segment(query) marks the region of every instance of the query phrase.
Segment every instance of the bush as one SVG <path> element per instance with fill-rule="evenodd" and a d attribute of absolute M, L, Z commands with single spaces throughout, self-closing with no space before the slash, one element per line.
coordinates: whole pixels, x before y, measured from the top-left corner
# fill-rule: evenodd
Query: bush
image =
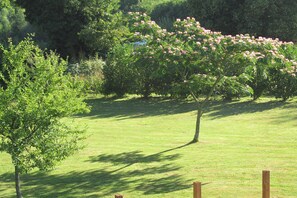
<path fill-rule="evenodd" d="M 297 95 L 297 61 L 296 63 L 297 57 L 297 45 L 293 44 L 283 44 L 279 49 L 280 52 L 283 56 L 283 58 L 292 60 L 291 63 L 284 64 L 284 61 L 280 59 L 277 63 L 278 63 L 276 66 L 269 69 L 269 90 L 271 94 L 277 98 L 281 98 L 284 101 L 288 100 L 289 98 L 294 96 Z"/>
<path fill-rule="evenodd" d="M 281 98 L 284 102 L 285 101 L 297 94 L 297 78 L 296 76 L 297 74 L 296 67 L 294 72 L 289 72 L 285 69 L 283 69 L 279 70 L 274 68 L 270 72 L 270 93 L 277 98 Z"/>
<path fill-rule="evenodd" d="M 32 33 L 28 27 L 31 25 L 25 20 L 25 18 L 24 9 L 21 8 L 17 6 L 10 6 L 12 7 L 5 8 L 1 8 L 0 11 L 0 42 L 3 43 L 7 44 L 8 40 L 6 39 L 11 38 L 13 42 L 17 43 L 25 37 L 26 37 L 28 33 Z"/>
<path fill-rule="evenodd" d="M 120 3 L 120 10 L 125 11 L 123 12 L 134 11 L 143 11 L 139 6 L 139 4 L 140 0 L 121 0 Z"/>
<path fill-rule="evenodd" d="M 135 81 L 136 71 L 133 65 L 134 61 L 133 52 L 133 46 L 130 44 L 125 44 L 123 45 L 118 45 L 108 54 L 106 64 L 103 68 L 104 79 L 103 88 L 103 93 L 107 95 L 110 94 L 115 94 L 120 97 L 124 96 L 127 93 L 131 93 L 135 86 Z"/>
<path fill-rule="evenodd" d="M 82 60 L 78 63 L 69 64 L 68 66 L 68 70 L 67 71 L 73 75 L 76 76 L 76 79 L 84 82 L 85 90 L 86 92 L 97 93 L 95 94 L 102 92 L 102 85 L 104 77 L 103 75 L 103 71 L 102 71 L 105 64 L 105 62 L 97 56 L 94 57 L 89 59 L 83 60 Z"/>
<path fill-rule="evenodd" d="M 241 77 L 239 80 L 235 78 L 230 77 L 225 79 L 219 88 L 218 87 L 217 93 L 222 96 L 224 100 L 226 100 L 230 101 L 235 98 L 239 99 L 240 97 L 244 96 L 248 96 L 253 91 L 249 90 L 252 89 L 248 86 L 244 84 L 246 83 L 241 81 L 243 81 Z"/>
<path fill-rule="evenodd" d="M 168 2 L 161 4 L 157 5 L 154 9 L 151 14 L 152 20 L 156 21 L 161 27 L 166 29 L 171 31 L 173 23 L 177 18 L 183 19 L 189 16 L 189 11 L 187 5 L 185 1 L 181 1 L 177 2 Z"/>

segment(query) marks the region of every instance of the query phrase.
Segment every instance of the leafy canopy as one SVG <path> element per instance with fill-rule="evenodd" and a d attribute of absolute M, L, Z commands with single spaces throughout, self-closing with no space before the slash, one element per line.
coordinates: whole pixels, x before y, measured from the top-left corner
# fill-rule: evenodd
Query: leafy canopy
<path fill-rule="evenodd" d="M 81 138 L 81 131 L 68 126 L 60 119 L 74 114 L 88 111 L 88 107 L 83 101 L 80 84 L 75 83 L 69 75 L 65 75 L 66 62 L 52 52 L 46 54 L 33 44 L 34 43 L 29 39 L 22 41 L 16 46 L 10 43 L 7 49 L 0 44 L 2 70 L 0 74 L 0 80 L 4 81 L 6 86 L 0 87 L 0 151 L 4 151 L 11 155 L 13 164 L 21 172 L 26 172 L 36 168 L 45 170 L 53 167 L 56 162 L 60 161 L 71 154 L 79 148 L 78 142 Z"/>
<path fill-rule="evenodd" d="M 93 55 L 98 52 L 100 56 L 106 55 L 107 51 L 116 43 L 120 41 L 122 35 L 125 30 L 121 24 L 122 20 L 119 10 L 119 0 L 90 0 L 86 1 L 82 0 L 62 0 L 58 1 L 46 0 L 41 1 L 31 0 L 17 0 L 17 3 L 26 9 L 26 16 L 28 21 L 32 24 L 36 25 L 46 33 L 49 39 L 49 44 L 52 49 L 56 49 L 62 56 L 69 56 L 72 58 L 77 58 L 82 55 L 87 54 Z"/>

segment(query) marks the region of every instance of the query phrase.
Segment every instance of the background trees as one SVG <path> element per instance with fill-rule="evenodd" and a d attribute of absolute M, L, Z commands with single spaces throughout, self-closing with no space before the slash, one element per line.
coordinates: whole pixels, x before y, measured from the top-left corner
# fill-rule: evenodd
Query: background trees
<path fill-rule="evenodd" d="M 42 170 L 46 170 L 51 168 L 57 163 L 73 153 L 80 147 L 78 143 L 81 138 L 81 131 L 69 126 L 65 122 L 61 122 L 61 118 L 67 117 L 77 113 L 83 112 L 88 110 L 81 93 L 82 86 L 76 82 L 68 75 L 64 74 L 66 67 L 66 62 L 53 53 L 46 54 L 34 45 L 33 42 L 27 39 L 14 46 L 11 42 L 8 48 L 0 46 L 1 54 L 1 63 L 3 67 L 0 74 L 0 79 L 5 82 L 6 87 L 0 86 L 0 150 L 11 155 L 12 162 L 15 168 L 15 177 L 17 198 L 22 197 L 20 187 L 20 174 L 27 172 L 35 168 Z"/>
<path fill-rule="evenodd" d="M 38 26 L 46 33 L 49 39 L 49 44 L 50 48 L 55 49 L 64 56 L 69 56 L 72 58 L 77 58 L 85 54 L 90 55 L 97 53 L 101 56 L 105 56 L 108 50 L 116 43 L 120 41 L 122 35 L 123 29 L 121 25 L 121 15 L 118 10 L 119 6 L 119 0 L 113 0 L 103 1 L 93 0 L 89 1 L 71 0 L 53 1 L 49 0 L 41 1 L 32 0 L 26 1 L 22 0 L 18 0 L 17 3 L 26 9 L 26 16 L 29 22 Z"/>
<path fill-rule="evenodd" d="M 233 35 L 241 33 L 248 33 L 255 36 L 262 36 L 276 38 L 280 38 L 281 40 L 292 41 L 297 41 L 297 16 L 296 12 L 297 6 L 297 2 L 293 0 L 280 0 L 282 1 L 270 0 L 263 1 L 261 0 L 227 0 L 229 1 L 221 0 L 188 0 L 189 8 L 191 10 L 191 14 L 199 20 L 203 26 L 212 30 L 221 31 L 225 34 L 231 34 Z"/>
<path fill-rule="evenodd" d="M 7 43 L 9 37 L 10 38 L 15 42 L 19 42 L 21 40 L 25 37 L 27 33 L 31 33 L 30 24 L 25 20 L 24 9 L 21 8 L 15 5 L 11 5 L 13 6 L 8 6 L 0 8 L 0 43 Z"/>

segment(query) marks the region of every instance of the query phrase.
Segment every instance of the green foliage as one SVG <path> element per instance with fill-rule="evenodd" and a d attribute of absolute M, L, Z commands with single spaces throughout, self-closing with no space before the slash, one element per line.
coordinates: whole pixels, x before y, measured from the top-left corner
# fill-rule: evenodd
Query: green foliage
<path fill-rule="evenodd" d="M 95 93 L 97 94 L 102 92 L 103 74 L 103 67 L 105 66 L 105 62 L 97 56 L 95 56 L 95 57 L 87 59 L 83 59 L 78 63 L 73 63 L 68 65 L 67 72 L 71 73 L 72 75 L 76 77 L 76 80 L 82 81 L 84 85 L 84 91 L 87 92 Z"/>
<path fill-rule="evenodd" d="M 160 27 L 145 14 L 137 12 L 135 13 L 129 13 L 129 27 L 134 36 L 131 40 L 137 41 L 138 45 L 127 55 L 134 58 L 129 67 L 135 74 L 134 78 L 136 86 L 128 92 L 133 93 L 140 94 L 146 97 L 153 93 L 164 95 L 168 95 L 185 97 L 191 94 L 197 99 L 205 98 L 207 100 L 214 94 L 218 94 L 227 99 L 237 98 L 241 96 L 252 94 L 255 99 L 259 98 L 269 87 L 269 69 L 277 67 L 279 60 L 284 64 L 295 65 L 292 60 L 296 59 L 296 50 L 292 49 L 292 43 L 283 43 L 276 39 L 270 39 L 261 37 L 257 38 L 253 36 L 240 34 L 235 36 L 223 35 L 219 32 L 214 32 L 201 27 L 199 23 L 193 18 L 187 17 L 185 20 L 177 19 L 171 32 Z"/>
<path fill-rule="evenodd" d="M 276 66 L 269 69 L 269 90 L 271 94 L 277 98 L 281 98 L 284 101 L 288 100 L 291 97 L 295 96 L 297 93 L 297 64 L 296 60 L 297 49 L 295 45 L 291 44 L 286 44 L 288 45 L 282 45 L 281 49 L 284 55 L 280 55 L 278 60 L 277 58 L 276 62 Z M 293 58 L 293 60 L 289 62 L 287 61 L 287 57 L 289 58 Z"/>
<path fill-rule="evenodd" d="M 231 0 L 227 1 L 221 0 L 188 0 L 189 7 L 191 10 L 191 15 L 195 17 L 206 27 L 214 30 L 221 31 L 225 34 L 230 34 L 234 35 L 240 33 L 248 33 L 252 35 L 278 38 L 289 41 L 296 41 L 297 37 L 297 16 L 296 12 L 297 6 L 297 2 L 293 0 L 282 0 L 278 1 L 272 0 L 264 0 L 266 1 L 258 0 L 254 1 L 236 0 Z"/>
<path fill-rule="evenodd" d="M 142 9 L 139 6 L 140 0 L 120 0 L 120 9 L 125 12 L 134 11 L 139 11 Z"/>
<path fill-rule="evenodd" d="M 248 68 L 247 71 L 251 77 L 249 81 L 246 83 L 252 88 L 253 92 L 252 91 L 253 98 L 254 100 L 258 99 L 268 87 L 269 86 L 268 79 L 269 78 L 268 73 L 268 65 L 259 63 L 257 64 L 255 64 L 255 65 Z"/>
<path fill-rule="evenodd" d="M 168 30 L 172 30 L 173 26 L 172 26 L 174 22 L 177 18 L 184 19 L 189 16 L 189 10 L 187 6 L 186 1 L 171 1 L 167 2 L 156 5 L 150 15 L 152 18 L 152 20 L 157 21 L 155 22 L 161 26 L 159 27 L 165 28 Z"/>
<path fill-rule="evenodd" d="M 2 0 L 0 3 L 0 9 L 10 7 L 10 0 Z"/>
<path fill-rule="evenodd" d="M 17 2 L 26 9 L 26 16 L 29 22 L 36 25 L 48 34 L 50 47 L 57 50 L 61 54 L 66 57 L 69 56 L 74 59 L 86 54 L 91 55 L 99 54 L 101 56 L 105 56 L 107 52 L 115 43 L 120 42 L 122 36 L 125 31 L 121 24 L 122 20 L 120 12 L 118 10 L 118 0 L 91 0 L 87 1 L 79 0 L 70 0 L 56 1 L 46 0 L 42 1 L 28 0 L 27 1 L 19 0 Z"/>
<path fill-rule="evenodd" d="M 61 119 L 81 112 L 86 112 L 88 109 L 83 100 L 81 92 L 82 86 L 74 81 L 70 75 L 64 75 L 67 63 L 52 52 L 44 55 L 44 52 L 34 45 L 30 39 L 26 39 L 15 46 L 10 43 L 8 48 L 0 47 L 3 55 L 1 61 L 3 66 L 0 77 L 6 84 L 6 88 L 0 87 L 0 118 L 1 122 L 0 129 L 0 150 L 11 155 L 12 161 L 18 172 L 24 173 L 36 168 L 43 170 L 51 169 L 55 164 L 73 153 L 80 148 L 79 143 L 82 131 L 76 129 L 65 124 Z"/>
<path fill-rule="evenodd" d="M 168 32 L 166 29 L 161 29 L 157 24 L 144 14 L 138 13 L 130 13 L 132 19 L 130 19 L 131 30 L 139 40 L 146 41 L 146 45 L 140 47 L 135 49 L 136 65 L 143 81 L 141 85 L 142 94 L 145 96 L 157 91 L 156 84 L 176 86 L 176 88 L 172 87 L 172 92 L 176 97 L 178 89 L 183 91 L 180 95 L 192 94 L 191 95 L 197 103 L 198 112 L 194 142 L 198 141 L 200 121 L 205 103 L 215 94 L 220 94 L 226 99 L 231 99 L 234 97 L 238 97 L 242 94 L 247 95 L 250 90 L 246 83 L 250 84 L 253 90 L 255 99 L 261 95 L 264 89 L 261 83 L 267 81 L 267 72 L 269 68 L 278 68 L 278 64 L 285 65 L 291 65 L 293 69 L 286 72 L 294 76 L 295 67 L 296 63 L 291 57 L 281 50 L 283 46 L 291 47 L 292 43 L 283 43 L 276 39 L 272 39 L 260 37 L 258 38 L 248 35 L 223 35 L 219 32 L 215 32 L 204 28 L 193 18 L 187 17 L 185 20 L 177 19 L 173 26 L 173 30 Z M 291 89 L 283 93 L 289 92 L 293 94 L 295 92 Z M 162 81 L 157 81 L 160 79 L 167 79 Z M 284 83 L 293 84 L 287 81 Z M 166 89 L 168 94 L 170 89 Z"/>
<path fill-rule="evenodd" d="M 106 65 L 103 69 L 104 79 L 103 90 L 104 94 L 110 94 L 115 93 L 116 95 L 121 97 L 127 93 L 131 93 L 135 89 L 136 79 L 136 71 L 132 64 L 136 61 L 133 55 L 133 46 L 130 44 L 125 44 L 123 45 L 119 45 L 115 46 L 111 52 L 109 53 L 106 61 Z"/>
<path fill-rule="evenodd" d="M 119 0 L 115 0 L 101 1 L 99 2 L 94 0 L 84 2 L 82 13 L 87 20 L 86 23 L 79 32 L 79 40 L 83 42 L 89 52 L 94 53 L 94 52 L 98 53 L 102 56 L 106 56 L 107 52 L 115 45 L 121 42 L 122 38 L 128 33 L 126 28 L 121 24 L 122 20 L 122 15 L 119 11 Z"/>
<path fill-rule="evenodd" d="M 7 39 L 11 37 L 14 42 L 18 42 L 23 39 L 30 30 L 28 29 L 29 25 L 27 21 L 26 23 L 24 12 L 24 10 L 19 7 L 14 5 L 14 6 L 5 7 L 0 9 L 0 43 L 7 43 Z"/>
<path fill-rule="evenodd" d="M 297 74 L 297 70 L 296 70 L 293 72 L 291 74 L 285 71 L 281 71 L 274 69 L 273 68 L 270 72 L 270 77 L 269 81 L 270 85 L 270 93 L 277 98 L 281 98 L 284 101 L 288 100 L 291 97 L 295 96 L 297 93 L 297 80 L 296 76 Z"/>
<path fill-rule="evenodd" d="M 249 96 L 252 91 L 250 87 L 246 85 L 246 83 L 247 77 L 246 79 L 244 75 L 241 75 L 239 78 L 235 77 L 226 77 L 222 83 L 222 84 L 214 91 L 218 93 L 214 93 L 217 95 L 221 95 L 222 96 L 224 100 L 226 100 L 230 101 L 235 98 L 239 99 L 241 97 L 245 96 Z"/>

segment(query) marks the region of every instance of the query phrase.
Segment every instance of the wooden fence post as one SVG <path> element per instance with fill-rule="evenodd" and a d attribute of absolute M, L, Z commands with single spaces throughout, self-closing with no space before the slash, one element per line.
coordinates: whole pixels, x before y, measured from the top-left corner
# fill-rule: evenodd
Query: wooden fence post
<path fill-rule="evenodd" d="M 115 195 L 115 198 L 123 198 L 123 195 Z"/>
<path fill-rule="evenodd" d="M 201 198 L 201 182 L 194 182 L 193 185 L 193 198 Z"/>
<path fill-rule="evenodd" d="M 263 170 L 262 173 L 262 198 L 270 198 L 270 171 L 268 170 Z"/>

